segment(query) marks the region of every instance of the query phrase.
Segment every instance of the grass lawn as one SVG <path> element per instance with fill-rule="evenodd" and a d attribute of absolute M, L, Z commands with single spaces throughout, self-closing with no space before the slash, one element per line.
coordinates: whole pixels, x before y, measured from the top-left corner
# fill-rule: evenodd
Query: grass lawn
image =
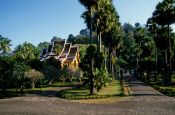
<path fill-rule="evenodd" d="M 54 82 L 50 85 L 44 85 L 38 88 L 38 87 L 33 89 L 31 88 L 24 88 L 24 93 L 27 91 L 32 91 L 39 90 L 44 91 L 53 89 L 57 87 L 66 87 L 70 85 L 68 83 L 58 82 Z M 14 88 L 12 89 L 7 89 L 7 91 L 15 92 L 17 90 Z M 18 88 L 18 90 L 19 90 L 19 89 Z"/>
<path fill-rule="evenodd" d="M 115 96 L 113 97 L 106 98 L 92 99 L 87 99 L 73 100 L 70 101 L 80 103 L 91 104 L 109 104 L 118 102 L 124 100 L 130 99 L 132 97 L 126 96 L 123 97 L 119 96 Z"/>
<path fill-rule="evenodd" d="M 39 88 L 33 88 L 35 89 L 29 88 L 24 88 L 23 90 L 23 94 L 31 94 L 35 92 L 36 91 L 45 91 L 54 90 L 56 88 L 66 87 L 70 86 L 69 83 L 57 82 L 53 82 L 52 84 L 48 86 L 47 84 L 47 86 L 43 86 Z M 14 88 L 10 89 L 6 89 L 6 91 L 4 92 L 0 92 L 0 98 L 10 97 L 17 96 L 20 94 L 21 94 L 19 87 L 18 89 Z M 77 83 L 72 84 L 74 85 Z"/>
<path fill-rule="evenodd" d="M 175 94 L 175 75 L 173 75 L 172 78 L 172 85 L 170 86 L 166 86 L 162 85 L 161 81 L 161 77 L 157 82 L 155 82 L 152 80 L 143 80 L 157 90 L 164 94 L 168 96 L 173 96 L 174 98 Z"/>
<path fill-rule="evenodd" d="M 89 95 L 89 86 L 87 85 L 81 87 L 75 88 L 69 90 L 65 90 L 59 93 L 61 94 L 58 96 L 60 96 L 67 99 L 82 99 L 97 98 L 101 98 L 114 96 L 118 96 L 120 95 L 122 91 L 121 89 L 122 89 L 121 85 L 119 81 L 116 80 L 114 81 L 108 86 L 101 89 L 99 93 L 98 91 L 95 95 Z"/>

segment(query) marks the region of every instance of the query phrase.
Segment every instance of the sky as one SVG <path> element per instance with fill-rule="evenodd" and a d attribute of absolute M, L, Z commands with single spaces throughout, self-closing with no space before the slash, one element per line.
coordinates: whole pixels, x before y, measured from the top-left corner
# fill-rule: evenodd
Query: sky
<path fill-rule="evenodd" d="M 86 9 L 76 0 L 0 0 L 0 33 L 3 37 L 7 37 L 11 40 L 12 48 L 13 49 L 18 45 L 27 42 L 34 44 L 35 46 L 39 44 L 38 43 L 46 41 L 49 43 L 53 36 L 57 36 L 67 40 L 69 34 L 73 34 L 75 36 L 79 34 L 80 30 L 86 28 L 86 25 L 81 17 L 82 12 Z M 122 24 L 126 22 L 134 25 L 136 21 L 142 24 L 145 24 L 148 18 L 152 16 L 152 13 L 155 9 L 156 4 L 163 0 L 112 0 L 120 17 L 120 21 Z"/>

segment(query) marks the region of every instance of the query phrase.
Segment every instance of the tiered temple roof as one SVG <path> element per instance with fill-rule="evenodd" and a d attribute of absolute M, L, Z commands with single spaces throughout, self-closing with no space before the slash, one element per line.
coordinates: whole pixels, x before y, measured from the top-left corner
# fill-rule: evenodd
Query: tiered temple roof
<path fill-rule="evenodd" d="M 48 46 L 48 48 L 43 49 L 41 52 L 40 56 L 40 60 L 43 61 L 50 58 L 51 57 L 55 58 L 56 59 L 61 62 L 62 67 L 66 65 L 72 69 L 77 69 L 79 64 L 79 47 L 76 45 L 72 46 L 72 44 L 70 43 L 66 43 L 66 40 L 57 41 L 59 40 L 55 41 L 53 41 L 53 43 Z M 62 46 L 62 50 L 60 54 L 56 54 L 53 50 L 55 45 L 57 45 L 58 44 Z"/>

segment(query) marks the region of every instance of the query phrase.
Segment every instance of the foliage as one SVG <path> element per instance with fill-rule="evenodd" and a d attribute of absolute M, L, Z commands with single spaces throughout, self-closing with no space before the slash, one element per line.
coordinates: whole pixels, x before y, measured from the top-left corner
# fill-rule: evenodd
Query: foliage
<path fill-rule="evenodd" d="M 13 82 L 12 78 L 14 66 L 14 60 L 10 57 L 0 57 L 0 88 L 4 89 L 5 90 L 7 88 L 9 88 L 13 86 L 12 84 L 13 84 L 12 80 Z"/>
<path fill-rule="evenodd" d="M 73 34 L 70 34 L 68 37 L 67 42 L 74 44 L 75 44 L 75 36 L 74 38 Z"/>
<path fill-rule="evenodd" d="M 82 70 L 78 69 L 74 71 L 74 75 L 76 79 L 77 82 L 81 82 L 84 78 L 83 79 L 83 74 Z"/>
<path fill-rule="evenodd" d="M 10 41 L 11 43 L 11 40 L 0 35 L 0 53 L 3 52 L 1 53 L 6 53 L 10 51 L 11 51 L 10 46 L 11 46 Z"/>
<path fill-rule="evenodd" d="M 42 67 L 44 67 L 44 64 L 46 64 L 38 59 L 35 59 L 31 60 L 28 64 L 31 66 L 29 67 L 38 71 L 41 71 Z"/>
<path fill-rule="evenodd" d="M 73 100 L 80 99 L 95 99 L 104 98 L 116 96 L 120 96 L 121 90 L 121 85 L 119 81 L 114 81 L 112 82 L 111 82 L 109 86 L 102 89 L 100 91 L 93 95 L 89 95 L 89 87 L 86 85 L 78 87 L 75 88 L 62 91 L 57 94 L 58 97 L 69 99 L 75 99 Z"/>
<path fill-rule="evenodd" d="M 157 38 L 156 43 L 158 47 L 159 48 L 161 48 L 165 51 L 162 51 L 162 52 L 164 56 L 164 64 L 163 69 L 164 75 L 162 77 L 164 78 L 163 82 L 165 83 L 163 84 L 169 84 L 171 83 L 171 79 L 172 61 L 172 49 L 171 47 L 172 45 L 170 25 L 174 23 L 175 23 L 175 0 L 163 0 L 163 1 L 158 3 L 156 6 L 156 8 L 151 18 L 149 18 L 148 23 L 154 25 L 155 29 L 154 27 L 155 30 L 151 32 L 157 33 L 159 36 L 156 37 L 160 39 L 158 39 Z M 166 43 L 162 45 L 164 47 L 161 47 L 160 43 Z M 158 25 L 159 26 L 158 28 L 156 27 Z M 157 29 L 160 30 L 158 31 L 157 30 Z M 161 33 L 158 33 L 160 32 L 161 30 Z M 165 31 L 166 30 L 168 31 Z"/>
<path fill-rule="evenodd" d="M 60 44 L 56 44 L 55 46 L 54 44 L 53 50 L 55 54 L 59 55 L 60 54 L 62 50 L 62 46 Z"/>
<path fill-rule="evenodd" d="M 47 80 L 48 85 L 51 85 L 52 82 L 57 79 L 58 81 L 60 74 L 60 70 L 54 66 L 52 65 L 49 65 L 45 66 L 42 70 L 43 74 L 45 75 L 45 79 Z"/>
<path fill-rule="evenodd" d="M 90 44 L 90 42 L 91 38 L 85 36 L 79 35 L 78 34 L 75 38 L 74 43 L 79 44 Z"/>
<path fill-rule="evenodd" d="M 82 78 L 82 74 L 81 70 L 77 69 L 78 70 L 73 70 L 66 66 L 64 66 L 61 71 L 61 75 L 59 79 L 64 82 L 69 82 L 70 86 L 71 84 L 72 86 L 73 82 L 82 82 L 80 81 L 84 78 Z"/>
<path fill-rule="evenodd" d="M 44 48 L 48 48 L 49 44 L 48 42 L 40 42 L 37 47 L 37 48 L 39 52 L 40 53 Z"/>
<path fill-rule="evenodd" d="M 54 42 L 52 41 L 59 40 L 63 40 L 59 37 L 55 36 L 54 35 L 51 41 L 52 44 Z"/>
<path fill-rule="evenodd" d="M 65 83 L 66 79 L 67 79 L 67 75 L 68 67 L 66 66 L 64 66 L 61 71 L 61 76 L 59 78 L 61 81 Z"/>
<path fill-rule="evenodd" d="M 25 44 L 24 42 L 21 46 L 21 44 L 16 47 L 14 51 L 14 57 L 17 58 L 15 59 L 20 61 L 24 60 L 28 62 L 34 59 L 39 58 L 39 55 L 37 51 L 35 46 L 33 44 L 25 42 Z"/>
<path fill-rule="evenodd" d="M 98 90 L 102 88 L 104 86 L 109 82 L 107 78 L 109 78 L 109 75 L 106 74 L 106 70 L 102 70 L 101 72 L 100 68 L 102 68 L 104 63 L 103 64 L 104 60 L 104 54 L 102 53 L 97 53 L 96 51 L 96 47 L 93 45 L 91 45 L 87 48 L 86 53 L 80 64 L 80 68 L 84 71 L 84 76 L 85 76 L 90 80 L 88 81 L 90 85 L 90 94 L 93 94 L 94 92 L 94 87 L 98 88 L 96 89 Z M 98 70 L 94 70 L 95 67 Z M 96 83 L 98 82 L 99 84 Z M 99 76 L 99 80 L 98 78 Z"/>
<path fill-rule="evenodd" d="M 89 45 L 81 44 L 79 44 L 79 48 L 80 60 L 81 61 L 86 53 L 86 50 Z"/>
<path fill-rule="evenodd" d="M 156 7 L 156 9 L 153 13 L 153 18 L 158 24 L 163 25 L 169 25 L 175 22 L 175 7 L 174 3 L 175 5 L 175 0 L 163 0 L 163 1 L 158 3 Z"/>
<path fill-rule="evenodd" d="M 61 69 L 61 62 L 57 60 L 52 57 L 48 59 L 47 58 L 45 65 L 47 66 L 51 65 L 58 69 Z"/>
<path fill-rule="evenodd" d="M 25 76 L 25 72 L 26 72 L 30 69 L 26 64 L 21 62 L 22 63 L 16 62 L 14 66 L 13 73 L 13 77 L 17 83 L 18 84 L 16 84 L 18 88 L 20 86 L 21 93 L 23 93 L 23 89 L 26 83 L 26 81 L 28 81 L 27 77 Z"/>
<path fill-rule="evenodd" d="M 108 71 L 104 69 L 100 70 L 96 68 L 94 71 L 94 87 L 96 87 L 98 92 L 101 91 L 99 90 L 103 88 L 102 87 L 108 86 L 112 81 L 112 76 L 108 74 L 110 73 L 106 72 Z"/>
<path fill-rule="evenodd" d="M 35 87 L 36 82 L 44 77 L 44 76 L 41 72 L 34 70 L 36 69 L 32 69 L 24 73 L 26 77 L 29 77 L 27 78 L 31 79 L 32 83 L 31 84 L 32 88 L 36 88 Z"/>

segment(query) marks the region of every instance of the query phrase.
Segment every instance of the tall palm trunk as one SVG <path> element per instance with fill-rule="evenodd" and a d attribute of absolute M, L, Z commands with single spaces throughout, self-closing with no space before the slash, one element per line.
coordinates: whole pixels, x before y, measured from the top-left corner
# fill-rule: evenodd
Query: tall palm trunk
<path fill-rule="evenodd" d="M 147 65 L 148 63 L 147 68 L 147 79 L 150 80 L 150 63 L 149 65 L 150 61 L 150 56 L 148 56 L 148 60 Z"/>
<path fill-rule="evenodd" d="M 99 32 L 99 51 L 102 52 L 102 41 L 101 38 L 102 40 L 101 36 L 101 32 Z"/>
<path fill-rule="evenodd" d="M 101 43 L 102 45 L 101 36 L 101 32 L 97 32 L 98 39 L 97 44 L 97 51 L 98 53 L 102 52 Z"/>
<path fill-rule="evenodd" d="M 171 63 L 171 39 L 170 32 L 171 34 L 170 29 L 170 25 L 168 25 L 168 38 L 169 42 L 168 40 L 169 44 L 169 48 L 168 52 L 169 50 L 168 54 L 169 53 L 168 57 L 169 55 L 169 60 L 168 73 L 168 81 L 169 83 L 168 84 L 172 83 L 171 82 L 171 68 L 172 70 Z"/>
<path fill-rule="evenodd" d="M 137 56 L 137 58 L 136 61 L 137 59 L 136 64 L 136 68 L 137 70 L 136 77 L 139 77 L 139 60 Z"/>
<path fill-rule="evenodd" d="M 91 65 L 90 63 L 91 68 L 90 77 L 90 95 L 93 95 L 95 93 L 94 90 L 94 82 L 93 77 L 94 79 L 93 72 L 93 59 L 91 59 Z"/>
<path fill-rule="evenodd" d="M 90 44 L 92 44 L 92 7 L 90 7 Z"/>
<path fill-rule="evenodd" d="M 167 74 L 168 62 L 167 54 L 167 50 L 164 50 L 164 57 L 165 55 L 164 60 L 164 68 L 162 78 L 163 76 L 162 81 L 164 85 L 167 85 L 168 83 L 168 79 L 166 78 L 168 78 Z"/>
<path fill-rule="evenodd" d="M 158 48 L 156 46 L 155 57 L 155 63 L 156 61 L 155 66 L 155 76 L 154 81 L 157 81 L 158 70 L 157 66 L 158 62 L 157 64 L 158 56 Z M 154 32 L 154 41 L 155 39 L 157 44 L 156 34 Z"/>
<path fill-rule="evenodd" d="M 107 67 L 107 63 L 106 59 L 107 61 L 106 56 L 106 48 L 104 44 L 104 56 L 105 54 L 104 60 L 104 64 L 105 70 Z"/>
<path fill-rule="evenodd" d="M 137 77 L 141 77 L 141 41 L 139 44 L 139 50 L 140 48 L 139 55 L 137 61 Z"/>

